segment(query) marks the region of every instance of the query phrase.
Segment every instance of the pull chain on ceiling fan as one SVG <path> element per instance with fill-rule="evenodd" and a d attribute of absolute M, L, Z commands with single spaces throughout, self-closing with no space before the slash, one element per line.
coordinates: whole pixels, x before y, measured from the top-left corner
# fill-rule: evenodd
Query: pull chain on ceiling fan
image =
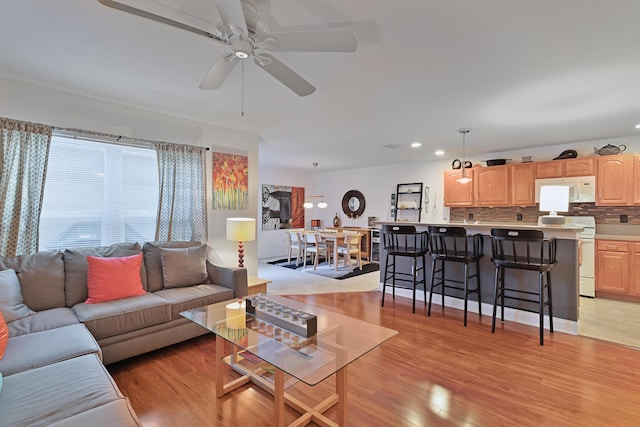
<path fill-rule="evenodd" d="M 252 55 L 255 64 L 300 96 L 308 96 L 317 89 L 296 72 L 273 56 L 270 52 L 354 52 L 357 47 L 357 41 L 353 32 L 347 29 L 342 29 L 269 33 L 264 31 L 264 27 L 260 22 L 256 6 L 253 0 L 213 0 L 221 20 L 213 33 L 202 30 L 184 23 L 112 0 L 98 0 L 102 5 L 188 31 L 229 46 L 231 52 L 220 56 L 200 83 L 199 88 L 211 90 L 220 88 L 239 60 L 247 59 Z"/>

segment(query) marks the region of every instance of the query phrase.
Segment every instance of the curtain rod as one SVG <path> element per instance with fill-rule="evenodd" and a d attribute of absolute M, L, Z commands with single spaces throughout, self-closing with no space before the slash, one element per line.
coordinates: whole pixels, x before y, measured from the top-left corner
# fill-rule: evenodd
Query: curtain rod
<path fill-rule="evenodd" d="M 62 136 L 66 136 L 76 138 L 80 137 L 88 139 L 93 139 L 99 141 L 105 141 L 105 140 L 116 143 L 125 144 L 129 144 L 135 146 L 151 146 L 155 144 L 163 144 L 161 143 L 176 144 L 172 142 L 157 141 L 139 138 L 133 138 L 120 135 L 117 135 L 74 128 L 64 128 L 54 127 L 54 133 Z M 207 152 L 211 149 L 208 147 L 204 147 Z M 188 144 L 177 144 L 180 145 L 190 145 Z"/>

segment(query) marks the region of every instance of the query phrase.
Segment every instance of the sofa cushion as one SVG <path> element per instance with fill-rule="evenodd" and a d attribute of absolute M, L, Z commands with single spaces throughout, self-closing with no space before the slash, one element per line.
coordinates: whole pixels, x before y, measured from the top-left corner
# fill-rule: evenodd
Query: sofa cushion
<path fill-rule="evenodd" d="M 17 320 L 35 313 L 35 312 L 24 304 L 19 281 L 14 269 L 0 270 L 0 310 L 4 315 L 6 321 L 11 322 Z"/>
<path fill-rule="evenodd" d="M 65 273 L 62 253 L 57 251 L 44 251 L 29 255 L 24 255 L 8 258 L 0 257 L 0 270 L 11 269 L 16 271 L 21 286 L 24 303 L 33 310 L 37 311 L 65 306 Z"/>
<path fill-rule="evenodd" d="M 66 249 L 63 254 L 66 282 L 65 281 L 66 297 L 66 305 L 70 307 L 74 305 L 85 301 L 88 297 L 87 282 L 87 256 L 102 257 L 121 257 L 139 254 L 142 247 L 137 243 L 120 243 L 104 247 L 78 248 Z M 141 267 L 141 278 L 144 290 L 146 288 L 146 276 L 145 269 Z"/>
<path fill-rule="evenodd" d="M 84 427 L 88 426 L 95 427 L 133 427 L 142 425 L 133 410 L 127 398 L 121 398 L 103 405 L 78 414 L 50 425 L 49 427 Z"/>
<path fill-rule="evenodd" d="M 4 316 L 0 310 L 0 361 L 3 359 L 8 341 L 9 337 L 9 332 Z M 0 368 L 0 372 L 2 372 L 1 366 Z"/>
<path fill-rule="evenodd" d="M 76 324 L 14 337 L 9 340 L 4 358 L 0 362 L 0 371 L 8 376 L 17 373 L 87 354 L 97 354 L 101 359 L 101 351 L 96 341 L 83 324 Z"/>
<path fill-rule="evenodd" d="M 15 321 L 8 324 L 10 337 L 13 337 L 66 326 L 80 323 L 74 312 L 70 308 L 62 307 L 47 310 L 39 311 L 32 315 Z"/>
<path fill-rule="evenodd" d="M 161 290 L 154 293 L 154 294 L 168 301 L 171 305 L 171 313 L 172 319 L 181 319 L 180 312 L 204 306 L 222 301 L 230 300 L 234 298 L 234 290 L 219 285 L 207 284 L 203 284 L 194 286 L 179 288 Z"/>
<path fill-rule="evenodd" d="M 163 275 L 160 248 L 184 248 L 198 246 L 202 245 L 202 242 L 184 241 L 155 242 L 149 242 L 145 243 L 143 249 L 144 257 L 144 261 L 147 277 L 147 291 L 154 292 L 163 289 Z"/>
<path fill-rule="evenodd" d="M 169 321 L 171 317 L 171 305 L 165 300 L 156 295 L 148 294 L 95 304 L 78 303 L 72 307 L 79 320 L 83 322 L 97 340 L 107 337 L 124 333 Z"/>
<path fill-rule="evenodd" d="M 206 245 L 185 248 L 160 248 L 161 259 L 163 278 L 163 286 L 165 289 L 179 287 L 190 286 L 202 284 L 207 282 L 206 257 Z"/>
<path fill-rule="evenodd" d="M 145 294 L 146 292 L 142 287 L 141 277 L 142 257 L 142 253 L 125 257 L 118 257 L 106 258 L 87 256 L 88 270 L 87 282 L 88 290 L 88 297 L 85 302 L 89 304 L 98 303 L 123 298 Z"/>
<path fill-rule="evenodd" d="M 31 426 L 47 426 L 124 397 L 96 355 L 84 355 L 49 365 L 29 370 L 4 377 L 3 391 L 0 395 L 0 425 Z"/>

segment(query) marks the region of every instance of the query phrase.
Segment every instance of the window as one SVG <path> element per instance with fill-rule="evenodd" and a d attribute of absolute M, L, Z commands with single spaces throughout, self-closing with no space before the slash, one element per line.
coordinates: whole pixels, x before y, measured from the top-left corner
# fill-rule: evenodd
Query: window
<path fill-rule="evenodd" d="M 39 232 L 39 250 L 57 250 L 72 247 L 86 247 L 107 245 L 127 241 L 149 241 L 154 239 L 159 187 L 156 153 L 153 149 L 76 139 L 54 135 L 51 142 Z"/>

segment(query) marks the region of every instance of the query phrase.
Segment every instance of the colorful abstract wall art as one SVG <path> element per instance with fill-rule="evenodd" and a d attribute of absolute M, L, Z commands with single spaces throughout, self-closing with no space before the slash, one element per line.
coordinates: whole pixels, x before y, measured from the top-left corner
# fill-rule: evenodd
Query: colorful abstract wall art
<path fill-rule="evenodd" d="M 248 156 L 215 152 L 213 154 L 213 209 L 218 210 L 243 210 L 248 208 L 249 189 L 248 178 Z"/>
<path fill-rule="evenodd" d="M 304 228 L 305 221 L 303 204 L 305 199 L 303 187 L 295 187 L 263 184 L 262 189 L 262 230 L 273 230 L 297 228 Z"/>

